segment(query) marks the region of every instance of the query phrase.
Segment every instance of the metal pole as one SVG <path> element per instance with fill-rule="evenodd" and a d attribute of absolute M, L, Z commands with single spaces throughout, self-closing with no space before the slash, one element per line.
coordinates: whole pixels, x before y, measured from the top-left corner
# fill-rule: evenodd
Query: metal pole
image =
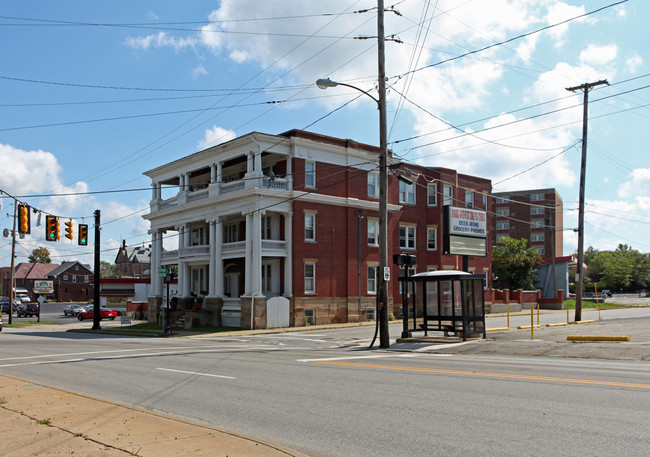
<path fill-rule="evenodd" d="M 8 324 L 12 324 L 13 307 L 13 303 L 15 295 L 14 291 L 15 273 L 15 264 L 16 224 L 17 204 L 17 200 L 14 199 L 14 214 L 13 221 L 12 244 L 11 261 L 10 282 L 9 305 L 9 319 Z"/>
<path fill-rule="evenodd" d="M 609 83 L 605 80 L 601 80 L 593 83 L 587 83 L 565 89 L 572 92 L 579 90 L 583 90 L 583 120 L 582 143 L 580 183 L 579 206 L 578 237 L 578 261 L 577 270 L 578 278 L 576 286 L 576 300 L 574 321 L 581 321 L 582 297 L 582 291 L 584 282 L 583 273 L 584 249 L 584 210 L 587 146 L 588 118 L 588 91 L 595 86 Z"/>
<path fill-rule="evenodd" d="M 94 240 L 95 244 L 94 249 L 94 302 L 93 325 L 92 329 L 95 330 L 101 329 L 100 320 L 101 322 L 100 309 L 100 271 L 101 267 L 100 256 L 100 210 L 95 210 L 94 214 L 95 224 L 94 222 L 95 228 Z"/>
<path fill-rule="evenodd" d="M 380 190 L 379 213 L 379 293 L 378 297 L 380 308 L 380 348 L 386 348 L 390 346 L 389 338 L 388 303 L 388 289 L 385 277 L 387 266 L 387 216 L 387 186 L 388 182 L 387 173 L 387 127 L 386 104 L 385 57 L 384 7 L 384 0 L 378 0 L 378 15 L 377 22 L 378 44 L 378 90 L 380 149 L 379 168 Z"/>

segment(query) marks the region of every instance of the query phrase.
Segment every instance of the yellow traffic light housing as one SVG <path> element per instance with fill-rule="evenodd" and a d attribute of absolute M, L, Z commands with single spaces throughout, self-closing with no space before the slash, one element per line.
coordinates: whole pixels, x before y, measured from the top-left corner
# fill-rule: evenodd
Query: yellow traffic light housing
<path fill-rule="evenodd" d="M 55 217 L 56 225 L 56 239 L 57 241 L 60 240 L 61 233 L 60 232 L 60 221 L 58 217 L 56 219 Z"/>
<path fill-rule="evenodd" d="M 25 234 L 29 234 L 31 230 L 30 215 L 30 207 L 25 204 L 19 204 L 17 208 L 18 218 L 18 229 L 19 233 Z"/>
<path fill-rule="evenodd" d="M 79 224 L 78 231 L 78 244 L 83 246 L 87 246 L 88 244 L 88 225 L 86 224 Z"/>
<path fill-rule="evenodd" d="M 66 232 L 65 237 L 69 239 L 69 240 L 73 240 L 73 224 L 72 220 L 70 220 L 65 222 L 66 227 L 65 230 Z"/>
<path fill-rule="evenodd" d="M 48 215 L 46 218 L 46 240 L 52 242 L 57 241 L 58 228 L 59 226 L 57 217 Z"/>

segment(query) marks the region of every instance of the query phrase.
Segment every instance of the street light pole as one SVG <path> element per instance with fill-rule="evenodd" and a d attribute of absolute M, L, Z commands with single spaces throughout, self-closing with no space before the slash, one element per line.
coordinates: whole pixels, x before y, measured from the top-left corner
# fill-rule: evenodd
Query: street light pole
<path fill-rule="evenodd" d="M 365 94 L 377 103 L 379 112 L 379 132 L 380 140 L 379 163 L 379 234 L 378 238 L 379 248 L 378 287 L 377 303 L 379 319 L 380 348 L 386 348 L 390 347 L 389 335 L 388 288 L 386 279 L 390 277 L 390 270 L 388 266 L 387 225 L 388 220 L 387 207 L 388 196 L 387 155 L 387 131 L 386 98 L 385 58 L 384 17 L 384 0 L 378 0 L 378 97 L 375 97 L 366 91 L 355 86 L 326 79 L 319 79 L 316 83 L 319 88 L 324 89 L 339 86 L 349 87 Z"/>

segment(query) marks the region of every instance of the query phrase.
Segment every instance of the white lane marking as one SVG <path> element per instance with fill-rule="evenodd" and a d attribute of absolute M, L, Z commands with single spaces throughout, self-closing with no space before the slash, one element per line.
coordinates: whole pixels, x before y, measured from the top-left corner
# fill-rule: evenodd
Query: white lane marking
<path fill-rule="evenodd" d="M 178 373 L 188 374 L 200 376 L 204 376 L 221 378 L 228 379 L 236 379 L 235 377 L 220 375 L 211 374 L 207 373 L 194 372 L 179 370 L 163 368 L 157 368 L 157 370 L 159 370 Z"/>
<path fill-rule="evenodd" d="M 290 336 L 278 336 L 274 335 L 272 336 L 262 335 L 258 335 L 256 336 L 261 338 L 263 337 L 271 339 L 283 339 L 298 340 L 316 342 L 324 343 L 331 342 L 331 341 L 309 338 L 305 338 Z"/>
<path fill-rule="evenodd" d="M 52 364 L 73 362 L 118 359 L 135 358 L 165 355 L 196 353 L 248 352 L 257 350 L 270 351 L 287 351 L 287 349 L 274 346 L 256 346 L 239 349 L 208 349 L 202 350 L 194 349 L 190 349 L 175 351 L 153 352 L 146 353 L 126 354 L 86 357 L 87 358 L 68 359 L 45 361 L 30 362 L 6 364 L 0 365 L 0 368 L 19 366 L 23 366 L 45 364 Z M 292 350 L 305 350 L 309 348 L 294 348 Z"/>
<path fill-rule="evenodd" d="M 297 359 L 298 362 L 306 362 L 329 361 L 354 360 L 372 359 L 389 358 L 410 358 L 426 356 L 449 356 L 452 354 L 417 354 L 409 353 L 407 354 L 385 354 L 371 355 L 351 356 L 337 357 L 325 358 L 303 359 Z"/>

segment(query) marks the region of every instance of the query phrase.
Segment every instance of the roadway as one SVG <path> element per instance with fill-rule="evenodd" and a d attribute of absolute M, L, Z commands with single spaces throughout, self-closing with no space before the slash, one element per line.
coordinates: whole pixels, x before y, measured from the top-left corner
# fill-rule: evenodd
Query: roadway
<path fill-rule="evenodd" d="M 650 365 L 645 361 L 622 361 L 544 357 L 483 356 L 366 350 L 373 333 L 373 326 L 282 334 L 266 334 L 219 337 L 156 339 L 18 329 L 2 332 L 1 373 L 215 425 L 276 442 L 313 456 L 514 455 L 552 454 L 561 455 L 611 455 L 646 456 L 650 443 L 647 431 L 650 384 Z M 399 337 L 401 325 L 391 325 L 391 337 Z"/>

